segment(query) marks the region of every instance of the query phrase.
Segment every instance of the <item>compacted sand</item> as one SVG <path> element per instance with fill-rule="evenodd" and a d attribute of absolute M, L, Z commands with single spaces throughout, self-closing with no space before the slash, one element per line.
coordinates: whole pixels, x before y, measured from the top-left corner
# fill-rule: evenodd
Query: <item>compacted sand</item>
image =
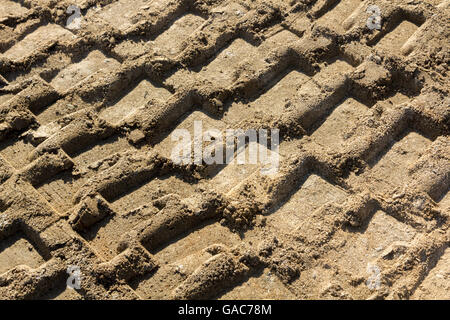
<path fill-rule="evenodd" d="M 0 299 L 450 299 L 450 198 L 449 77 L 450 1 L 446 0 L 235 0 L 0 0 Z M 179 128 L 193 133 L 196 121 L 202 121 L 203 130 L 214 129 L 224 133 L 228 129 L 279 129 L 279 168 L 269 174 L 261 170 L 264 164 L 180 164 L 172 159 L 172 133 Z M 70 265 L 81 272 L 80 286 L 74 290 L 66 287 Z M 381 29 L 368 28 L 373 18 L 366 10 L 371 4 L 380 8 Z M 78 7 L 80 15 L 67 10 L 71 4 Z"/>

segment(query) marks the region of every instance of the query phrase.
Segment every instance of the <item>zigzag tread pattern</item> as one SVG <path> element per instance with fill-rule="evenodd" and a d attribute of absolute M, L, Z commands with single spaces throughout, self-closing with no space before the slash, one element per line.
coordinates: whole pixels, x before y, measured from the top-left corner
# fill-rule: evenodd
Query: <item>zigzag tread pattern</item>
<path fill-rule="evenodd" d="M 450 1 L 446 0 L 405 1 L 329 0 L 280 1 L 276 0 L 83 0 L 70 1 L 0 0 L 0 233 L 0 299 L 450 299 L 450 220 L 450 102 L 448 87 Z M 208 130 L 279 128 L 280 135 L 278 172 L 266 176 L 262 164 L 178 164 L 171 160 L 173 130 L 185 129 L 192 133 L 197 120 Z M 374 4 L 381 8 L 381 30 L 369 30 L 367 7 Z M 78 266 L 82 274 L 81 289 L 66 288 L 68 266 Z M 82 15 L 80 29 L 67 28 L 68 6 L 76 3 Z"/>

